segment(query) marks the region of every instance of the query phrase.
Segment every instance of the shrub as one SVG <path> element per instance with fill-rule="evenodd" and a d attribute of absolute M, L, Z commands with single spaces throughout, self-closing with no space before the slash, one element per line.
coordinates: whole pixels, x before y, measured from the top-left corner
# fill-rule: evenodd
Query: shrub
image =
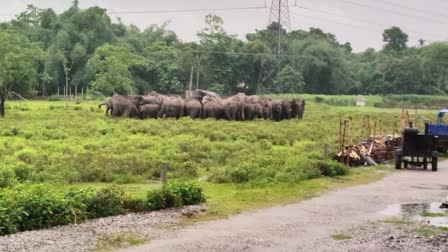
<path fill-rule="evenodd" d="M 315 98 L 315 102 L 318 103 L 322 103 L 325 99 L 322 97 L 316 96 Z"/>
<path fill-rule="evenodd" d="M 146 200 L 142 199 L 129 198 L 124 201 L 124 205 L 125 209 L 131 212 L 136 213 L 143 212 L 145 211 L 147 207 L 147 203 Z"/>
<path fill-rule="evenodd" d="M 14 170 L 8 167 L 2 167 L 4 168 L 0 168 L 0 188 L 4 188 L 9 187 L 14 185 L 18 182 L 15 171 Z"/>
<path fill-rule="evenodd" d="M 48 100 L 49 101 L 61 101 L 63 100 L 62 96 L 58 95 L 53 95 L 49 97 Z"/>
<path fill-rule="evenodd" d="M 185 205 L 191 205 L 200 203 L 205 202 L 205 197 L 202 188 L 197 185 L 190 183 L 170 183 L 169 185 L 157 190 L 150 191 L 147 196 L 147 209 L 152 211 L 175 207 L 179 207 Z"/>
<path fill-rule="evenodd" d="M 23 163 L 17 163 L 19 164 L 15 164 L 13 169 L 16 177 L 18 181 L 23 182 L 30 179 L 34 173 L 35 171 L 34 167 L 33 167 L 30 165 Z"/>
<path fill-rule="evenodd" d="M 148 205 L 147 203 L 148 210 L 152 211 L 181 206 L 181 199 L 171 191 L 169 187 L 163 187 L 163 188 L 156 190 L 150 191 L 148 194 L 147 199 Z"/>
<path fill-rule="evenodd" d="M 100 217 L 104 217 L 122 214 L 127 213 L 124 207 L 124 203 L 125 199 L 124 191 L 118 187 L 112 186 L 113 187 L 108 187 L 100 190 L 89 200 L 87 210 L 90 213 L 96 218 Z"/>
<path fill-rule="evenodd" d="M 243 183 L 247 182 L 252 179 L 255 175 L 256 170 L 254 168 L 251 164 L 243 164 L 227 171 L 231 182 L 236 183 Z"/>
<path fill-rule="evenodd" d="M 92 201 L 95 195 L 94 191 L 89 188 L 85 189 L 71 190 L 64 196 L 67 205 L 65 210 L 66 218 L 67 223 L 78 223 L 88 219 L 94 217 L 93 213 L 89 212 L 89 205 Z"/>
<path fill-rule="evenodd" d="M 16 228 L 8 228 L 10 231 L 15 229 L 18 231 L 32 230 L 51 227 L 57 225 L 67 224 L 65 216 L 65 203 L 62 197 L 41 185 L 36 185 L 29 187 L 20 187 L 13 190 L 9 190 L 1 197 L 5 203 L 2 207 L 7 209 L 6 213 Z"/>
<path fill-rule="evenodd" d="M 199 186 L 193 183 L 171 183 L 170 186 L 171 191 L 181 199 L 181 204 L 184 205 L 192 205 L 201 203 L 205 202 L 205 197 L 203 193 L 203 189 Z"/>
<path fill-rule="evenodd" d="M 320 171 L 323 176 L 327 176 L 331 177 L 338 176 L 346 175 L 348 173 L 348 169 L 345 165 L 335 161 L 317 161 L 316 165 Z"/>

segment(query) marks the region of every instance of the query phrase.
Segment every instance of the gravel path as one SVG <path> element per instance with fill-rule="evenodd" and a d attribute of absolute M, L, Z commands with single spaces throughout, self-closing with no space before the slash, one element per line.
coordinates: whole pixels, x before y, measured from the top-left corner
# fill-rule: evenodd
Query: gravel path
<path fill-rule="evenodd" d="M 400 203 L 423 203 L 440 201 L 448 195 L 448 161 L 439 163 L 440 171 L 435 173 L 428 171 L 405 171 L 390 175 L 380 181 L 371 184 L 352 187 L 330 192 L 318 197 L 295 204 L 270 208 L 234 216 L 228 219 L 209 222 L 198 224 L 172 232 L 168 232 L 142 246 L 120 250 L 124 252 L 160 251 L 332 251 L 444 251 L 443 249 L 435 250 L 428 248 L 422 250 L 418 248 L 399 243 L 391 247 L 387 245 L 388 234 L 395 232 L 391 227 L 389 231 L 381 225 L 377 227 L 369 227 L 369 222 L 376 222 L 386 218 L 381 212 L 390 205 Z M 340 233 L 348 232 L 352 230 L 353 235 L 358 235 L 359 239 L 340 241 L 333 240 L 331 236 Z"/>
<path fill-rule="evenodd" d="M 0 236 L 0 252 L 80 252 L 89 251 L 95 249 L 102 239 L 119 235 L 129 235 L 138 234 L 138 238 L 147 240 L 152 239 L 167 231 L 176 227 L 178 223 L 178 217 L 184 214 L 192 215 L 201 213 L 206 210 L 204 206 L 191 206 L 176 210 L 169 210 L 139 214 L 132 214 L 91 220 L 78 225 L 72 225 L 57 227 L 51 229 L 43 230 L 29 231 L 7 236 Z"/>

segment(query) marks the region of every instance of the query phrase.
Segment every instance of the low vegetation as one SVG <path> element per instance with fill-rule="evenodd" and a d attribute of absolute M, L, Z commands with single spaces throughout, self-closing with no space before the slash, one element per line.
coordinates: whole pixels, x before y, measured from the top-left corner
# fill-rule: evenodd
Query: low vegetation
<path fill-rule="evenodd" d="M 72 189 L 67 192 L 56 191 L 44 185 L 30 185 L 26 184 L 20 185 L 0 191 L 0 234 L 9 234 L 21 231 L 40 229 L 60 225 L 72 223 L 79 223 L 87 219 L 111 216 L 122 214 L 129 212 L 137 212 L 157 210 L 173 207 L 177 207 L 202 203 L 205 199 L 201 188 L 193 184 L 185 183 L 171 184 L 163 189 L 148 193 L 148 200 L 144 200 L 130 197 L 120 188 L 116 186 L 107 187 L 97 190 L 89 189 Z M 159 197 L 152 195 L 158 195 L 161 190 L 164 194 Z M 154 202 L 159 203 L 155 209 Z"/>
<path fill-rule="evenodd" d="M 93 251 L 109 251 L 113 249 L 122 248 L 124 248 L 130 246 L 134 246 L 142 244 L 149 239 L 139 234 L 133 233 L 118 233 L 120 234 L 108 235 L 104 235 L 99 238 L 96 249 Z"/>
<path fill-rule="evenodd" d="M 334 234 L 336 235 L 332 235 L 332 238 L 335 240 L 345 240 L 352 239 L 352 236 L 344 234 Z"/>
<path fill-rule="evenodd" d="M 433 212 L 424 211 L 424 213 L 423 211 L 420 215 L 423 217 L 442 217 L 447 215 L 447 213 Z"/>
<path fill-rule="evenodd" d="M 182 119 L 178 120 L 155 120 L 117 119 L 107 117 L 97 107 L 98 102 L 83 101 L 70 104 L 66 110 L 64 102 L 33 101 L 29 103 L 11 102 L 7 107 L 10 117 L 0 121 L 0 182 L 3 213 L 0 222 L 2 234 L 83 221 L 87 219 L 131 212 L 145 211 L 203 202 L 205 195 L 210 206 L 210 217 L 221 217 L 256 208 L 292 202 L 317 195 L 321 191 L 339 186 L 371 181 L 380 178 L 381 174 L 362 170 L 350 171 L 343 165 L 323 158 L 323 144 L 329 144 L 332 152 L 338 149 L 338 119 L 351 114 L 355 123 L 353 128 L 355 140 L 360 139 L 362 118 L 367 114 L 373 119 L 383 119 L 383 132 L 393 132 L 396 116 L 401 110 L 347 107 L 334 107 L 309 101 L 304 119 L 278 122 L 260 120 L 245 122 Z M 162 189 L 159 182 L 162 167 L 168 165 L 168 178 L 174 184 Z M 434 112 L 420 111 L 422 116 L 432 116 Z M 108 187 L 113 183 L 121 187 Z M 184 182 L 196 182 L 194 186 Z M 30 221 L 27 216 L 34 216 Z"/>

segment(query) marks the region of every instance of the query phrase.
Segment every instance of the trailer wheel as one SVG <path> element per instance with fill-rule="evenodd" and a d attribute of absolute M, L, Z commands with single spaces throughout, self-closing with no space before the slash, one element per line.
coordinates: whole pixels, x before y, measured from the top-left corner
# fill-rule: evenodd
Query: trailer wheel
<path fill-rule="evenodd" d="M 401 169 L 402 160 L 402 156 L 398 155 L 397 154 L 395 161 L 395 168 L 397 169 Z"/>
<path fill-rule="evenodd" d="M 432 171 L 435 172 L 438 170 L 438 159 L 437 157 L 433 157 L 432 160 L 431 167 L 432 165 Z"/>
<path fill-rule="evenodd" d="M 427 158 L 423 158 L 423 168 L 426 170 L 428 167 L 428 159 Z"/>

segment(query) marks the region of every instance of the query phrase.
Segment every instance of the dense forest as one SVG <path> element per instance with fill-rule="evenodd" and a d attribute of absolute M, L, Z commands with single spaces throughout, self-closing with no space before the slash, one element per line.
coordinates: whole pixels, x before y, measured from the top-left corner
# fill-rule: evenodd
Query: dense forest
<path fill-rule="evenodd" d="M 274 23 L 262 30 L 257 30 L 246 35 L 246 40 L 241 40 L 222 29 L 224 21 L 216 15 L 206 15 L 203 28 L 199 27 L 198 42 L 187 42 L 180 41 L 175 32 L 168 30 L 166 25 L 153 25 L 143 30 L 133 25 L 125 25 L 120 21 L 113 23 L 106 10 L 98 6 L 81 10 L 75 0 L 69 9 L 59 15 L 51 9 L 40 9 L 31 5 L 10 22 L 0 23 L 0 95 L 2 99 L 12 91 L 22 94 L 53 95 L 62 92 L 66 79 L 65 69 L 68 74 L 70 87 L 78 92 L 82 90 L 107 95 L 116 92 L 124 94 L 135 93 L 145 93 L 153 90 L 163 93 L 181 93 L 187 88 L 192 75 L 195 86 L 225 94 L 240 92 L 251 94 L 256 92 L 262 61 L 271 64 L 272 54 L 269 50 L 277 41 L 275 34 L 279 25 Z M 286 39 L 282 46 L 285 53 L 279 72 L 267 87 L 278 93 L 369 94 L 405 93 L 412 94 L 448 94 L 448 42 L 426 43 L 422 38 L 418 47 L 408 47 L 408 35 L 398 27 L 390 27 L 383 32 L 384 48 L 378 52 L 372 49 L 353 54 L 350 43 L 340 43 L 333 34 L 327 33 L 318 28 L 312 28 L 308 31 L 300 30 L 284 31 Z"/>

